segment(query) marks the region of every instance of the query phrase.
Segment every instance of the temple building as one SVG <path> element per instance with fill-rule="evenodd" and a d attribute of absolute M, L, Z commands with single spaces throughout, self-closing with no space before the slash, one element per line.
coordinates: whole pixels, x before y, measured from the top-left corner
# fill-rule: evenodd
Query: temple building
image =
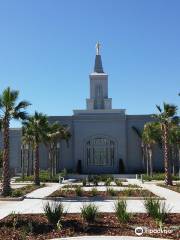
<path fill-rule="evenodd" d="M 82 173 L 89 173 L 93 174 L 106 173 L 110 174 L 115 173 L 136 173 L 143 172 L 146 167 L 142 155 L 141 140 L 134 129 L 142 130 L 146 122 L 153 121 L 151 115 L 127 115 L 125 109 L 112 109 L 112 98 L 109 97 L 108 90 L 108 75 L 103 68 L 100 52 L 100 46 L 99 42 L 96 46 L 96 53 L 93 73 L 89 74 L 90 86 L 90 93 L 89 98 L 86 99 L 86 109 L 80 110 L 74 110 L 72 116 L 49 116 L 48 118 L 50 123 L 57 121 L 62 124 L 68 125 L 72 134 L 72 136 L 69 142 L 69 146 L 68 147 L 64 141 L 60 142 L 58 146 L 58 158 L 56 162 L 56 166 L 57 172 L 65 168 L 72 172 L 76 172 L 77 166 L 81 164 Z M 10 138 L 10 166 L 18 171 L 21 169 L 21 129 L 11 129 Z M 159 149 L 155 149 L 155 154 L 153 154 L 153 166 L 154 170 L 159 171 L 163 169 L 163 164 L 161 151 Z M 40 149 L 40 165 L 42 169 L 48 169 L 49 167 L 48 155 L 46 147 L 42 145 Z"/>

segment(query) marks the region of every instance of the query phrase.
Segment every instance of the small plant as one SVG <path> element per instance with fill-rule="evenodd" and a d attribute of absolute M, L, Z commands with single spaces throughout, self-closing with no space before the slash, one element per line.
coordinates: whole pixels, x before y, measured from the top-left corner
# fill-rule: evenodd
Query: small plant
<path fill-rule="evenodd" d="M 88 175 L 88 181 L 89 183 L 93 182 L 93 175 Z"/>
<path fill-rule="evenodd" d="M 56 202 L 51 203 L 50 205 L 49 201 L 44 207 L 45 216 L 47 217 L 49 223 L 56 227 L 57 227 L 57 223 L 58 223 L 60 219 L 60 222 L 64 213 L 64 207 L 62 203 Z"/>
<path fill-rule="evenodd" d="M 97 196 L 98 195 L 98 191 L 96 187 L 93 187 L 91 190 L 92 196 Z"/>
<path fill-rule="evenodd" d="M 119 179 L 115 179 L 115 184 L 118 186 L 123 186 L 123 184 L 121 180 Z"/>
<path fill-rule="evenodd" d="M 167 217 L 167 215 L 170 211 L 166 206 L 165 202 L 163 202 L 161 203 L 159 199 L 147 198 L 145 198 L 144 203 L 144 205 L 148 214 L 154 219 L 155 219 L 158 224 L 158 225 L 162 225 L 166 219 Z"/>
<path fill-rule="evenodd" d="M 115 178 L 111 175 L 105 175 L 107 174 L 103 175 L 100 175 L 100 179 L 102 182 L 106 182 L 107 179 L 110 179 L 111 181 L 111 183 L 114 179 Z"/>
<path fill-rule="evenodd" d="M 97 218 L 99 213 L 98 208 L 95 204 L 91 204 L 91 203 L 87 205 L 84 205 L 81 209 L 81 216 L 85 222 L 86 221 L 88 224 L 93 223 L 94 223 Z"/>
<path fill-rule="evenodd" d="M 107 178 L 105 182 L 105 186 L 110 186 L 111 184 L 111 180 L 112 182 L 111 178 Z"/>
<path fill-rule="evenodd" d="M 127 212 L 127 204 L 125 200 L 119 200 L 114 204 L 115 214 L 119 222 L 126 223 L 129 221 L 130 217 L 130 213 Z"/>
<path fill-rule="evenodd" d="M 98 186 L 100 179 L 100 177 L 98 176 L 94 176 L 93 179 L 93 184 L 96 186 Z"/>
<path fill-rule="evenodd" d="M 82 196 L 83 192 L 82 188 L 79 184 L 75 189 L 76 195 L 78 196 Z"/>
<path fill-rule="evenodd" d="M 127 188 L 123 191 L 124 195 L 129 197 L 133 195 L 133 189 L 132 189 L 128 187 L 129 188 Z"/>
<path fill-rule="evenodd" d="M 83 186 L 86 186 L 87 182 L 86 178 L 85 180 L 84 178 L 82 181 Z"/>
<path fill-rule="evenodd" d="M 140 188 L 140 186 L 136 184 L 128 184 L 128 187 L 131 188 Z"/>
<path fill-rule="evenodd" d="M 111 188 L 107 188 L 107 194 L 111 196 L 117 196 L 117 191 L 115 189 Z"/>
<path fill-rule="evenodd" d="M 13 191 L 12 189 L 11 197 L 20 197 L 24 195 L 24 192 L 20 189 L 14 189 Z"/>
<path fill-rule="evenodd" d="M 13 210 L 10 214 L 10 215 L 12 219 L 11 223 L 12 221 L 12 225 L 14 231 L 15 231 L 17 226 L 19 222 L 19 214 L 16 214 Z"/>

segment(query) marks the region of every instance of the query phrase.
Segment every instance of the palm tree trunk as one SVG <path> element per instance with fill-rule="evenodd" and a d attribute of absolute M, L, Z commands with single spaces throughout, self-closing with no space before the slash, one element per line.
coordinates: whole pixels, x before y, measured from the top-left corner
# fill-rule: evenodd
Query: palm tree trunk
<path fill-rule="evenodd" d="M 150 175 L 152 178 L 153 174 L 153 169 L 152 156 L 152 147 L 149 147 L 149 159 L 150 171 Z"/>
<path fill-rule="evenodd" d="M 34 151 L 32 147 L 31 149 L 31 175 L 33 175 L 34 171 Z"/>
<path fill-rule="evenodd" d="M 51 147 L 48 148 L 49 164 L 50 164 L 49 169 L 50 179 L 52 179 L 52 154 Z"/>
<path fill-rule="evenodd" d="M 29 147 L 28 145 L 27 154 L 27 176 L 31 175 L 30 174 L 30 152 Z"/>
<path fill-rule="evenodd" d="M 170 168 L 169 159 L 169 150 L 168 135 L 168 128 L 167 124 L 163 124 L 163 143 L 164 147 L 163 145 L 164 150 L 163 152 L 164 156 L 164 160 L 165 174 L 165 184 L 168 185 L 172 185 L 172 180 Z"/>
<path fill-rule="evenodd" d="M 142 142 L 141 147 L 142 157 L 142 161 L 143 173 L 145 170 L 145 152 L 144 145 Z"/>
<path fill-rule="evenodd" d="M 180 178 L 180 147 L 178 150 L 178 172 Z"/>
<path fill-rule="evenodd" d="M 24 181 L 24 145 L 22 145 L 21 148 L 21 158 L 22 162 L 21 169 L 22 178 Z"/>
<path fill-rule="evenodd" d="M 40 145 L 36 144 L 35 150 L 35 154 L 34 169 L 34 181 L 35 185 L 40 185 L 39 172 L 39 146 Z"/>
<path fill-rule="evenodd" d="M 54 178 L 55 175 L 55 149 L 53 147 L 52 158 L 52 171 L 53 169 L 52 174 Z"/>
<path fill-rule="evenodd" d="M 7 196 L 11 194 L 10 177 L 9 160 L 9 120 L 7 116 L 5 116 L 3 123 L 3 131 L 4 129 L 3 140 L 4 144 L 3 149 L 4 147 L 3 156 L 3 172 L 2 189 L 2 194 L 3 196 Z"/>
<path fill-rule="evenodd" d="M 148 152 L 147 145 L 145 145 L 145 149 L 146 163 L 146 173 L 148 177 L 149 175 L 149 156 Z"/>

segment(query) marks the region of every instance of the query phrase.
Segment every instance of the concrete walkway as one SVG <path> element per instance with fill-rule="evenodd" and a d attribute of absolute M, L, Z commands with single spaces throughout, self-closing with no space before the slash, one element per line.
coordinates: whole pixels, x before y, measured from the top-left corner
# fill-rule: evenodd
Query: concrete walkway
<path fill-rule="evenodd" d="M 172 212 L 180 213 L 180 193 L 178 193 L 174 191 L 158 186 L 153 183 L 144 183 L 144 184 L 139 181 L 139 185 L 157 195 L 159 195 L 158 196 L 166 199 L 166 203 L 170 210 L 171 208 Z"/>
<path fill-rule="evenodd" d="M 36 190 L 26 195 L 26 198 L 22 201 L 12 201 L 14 202 L 6 201 L 0 201 L 0 219 L 1 219 L 9 215 L 9 214 L 13 212 L 18 213 L 39 213 L 43 212 L 43 202 L 42 198 L 43 198 L 49 195 L 58 189 L 60 185 L 57 183 L 48 183 L 47 186 Z"/>

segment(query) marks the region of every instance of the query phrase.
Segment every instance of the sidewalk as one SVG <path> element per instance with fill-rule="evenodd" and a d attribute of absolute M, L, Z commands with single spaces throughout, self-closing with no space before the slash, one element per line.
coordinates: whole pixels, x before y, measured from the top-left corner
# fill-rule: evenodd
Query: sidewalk
<path fill-rule="evenodd" d="M 169 208 L 173 210 L 171 211 L 174 212 L 180 213 L 180 193 L 178 193 L 174 191 L 158 186 L 154 184 L 149 183 L 145 183 L 140 185 L 144 186 L 143 187 L 157 195 L 166 199 L 166 203 Z"/>
<path fill-rule="evenodd" d="M 35 213 L 42 212 L 43 208 L 43 202 L 42 198 L 46 197 L 47 196 L 58 189 L 61 186 L 57 183 L 48 183 L 46 187 L 40 188 L 26 195 L 26 198 L 22 201 L 18 202 L 0 201 L 0 219 L 1 219 L 7 216 L 11 213 L 13 212 L 20 213 Z"/>
<path fill-rule="evenodd" d="M 173 211 L 171 212 L 180 213 L 180 193 L 178 193 L 174 191 L 158 186 L 155 184 L 151 182 L 147 182 L 143 183 L 139 180 L 135 179 L 128 179 L 128 182 L 132 184 L 136 184 L 150 191 L 158 196 L 166 199 L 166 203 L 168 207 Z"/>

